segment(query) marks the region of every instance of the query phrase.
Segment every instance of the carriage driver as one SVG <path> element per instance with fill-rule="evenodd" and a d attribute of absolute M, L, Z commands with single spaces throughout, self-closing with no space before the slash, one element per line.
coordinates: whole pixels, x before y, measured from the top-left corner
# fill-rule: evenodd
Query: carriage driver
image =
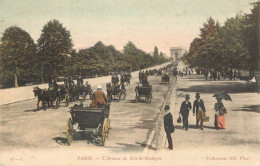
<path fill-rule="evenodd" d="M 100 85 L 97 86 L 97 91 L 94 92 L 92 102 L 90 106 L 93 107 L 98 107 L 105 106 L 108 101 L 108 100 L 105 94 L 102 90 L 102 86 Z"/>

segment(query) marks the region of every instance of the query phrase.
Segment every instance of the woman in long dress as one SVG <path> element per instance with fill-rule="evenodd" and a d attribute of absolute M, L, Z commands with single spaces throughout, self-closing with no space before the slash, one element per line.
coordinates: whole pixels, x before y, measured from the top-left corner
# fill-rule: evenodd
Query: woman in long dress
<path fill-rule="evenodd" d="M 217 104 L 216 102 L 214 106 L 215 114 L 215 120 L 214 124 L 216 129 L 225 129 L 225 118 L 224 114 L 226 114 L 226 108 L 224 106 L 221 98 L 217 98 Z"/>

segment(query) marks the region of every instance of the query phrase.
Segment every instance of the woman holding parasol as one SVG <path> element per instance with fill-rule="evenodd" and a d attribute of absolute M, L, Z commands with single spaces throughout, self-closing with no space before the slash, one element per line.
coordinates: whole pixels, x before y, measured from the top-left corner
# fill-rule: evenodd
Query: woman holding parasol
<path fill-rule="evenodd" d="M 225 118 L 224 114 L 228 113 L 227 112 L 222 101 L 222 99 L 227 100 L 228 100 L 232 101 L 230 96 L 226 93 L 224 92 L 222 93 L 217 93 L 213 95 L 214 98 L 215 96 L 217 100 L 217 104 L 216 102 L 214 106 L 215 114 L 215 120 L 214 124 L 216 129 L 225 129 Z"/>

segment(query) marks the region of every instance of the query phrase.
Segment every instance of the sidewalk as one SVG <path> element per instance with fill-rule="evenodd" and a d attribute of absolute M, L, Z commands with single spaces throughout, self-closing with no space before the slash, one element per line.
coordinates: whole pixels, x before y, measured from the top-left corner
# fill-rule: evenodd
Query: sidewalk
<path fill-rule="evenodd" d="M 41 84 L 39 85 L 27 86 L 23 87 L 13 88 L 4 89 L 0 89 L 0 106 L 3 105 L 18 102 L 26 100 L 35 99 L 33 91 L 33 87 L 39 86 L 41 88 L 48 88 L 48 84 Z M 90 85 L 91 83 L 92 88 L 95 89 L 97 84 L 103 84 L 107 83 L 111 81 L 111 76 L 103 76 L 105 77 L 101 77 L 86 79 L 84 79 L 84 84 L 85 84 L 87 80 Z M 161 65 L 160 65 L 153 67 L 151 67 L 143 70 L 158 69 L 165 66 L 169 64 L 170 63 L 166 63 Z M 139 72 L 140 71 L 136 71 L 131 73 L 132 75 L 132 77 L 137 77 Z M 59 84 L 63 84 L 63 82 L 58 82 Z"/>
<path fill-rule="evenodd" d="M 170 105 L 173 118 L 173 122 L 175 126 L 175 131 L 172 135 L 175 154 L 176 152 L 185 150 L 194 151 L 198 154 L 206 149 L 213 149 L 212 154 L 220 152 L 225 149 L 229 149 L 230 156 L 234 152 L 240 152 L 238 148 L 247 149 L 242 151 L 244 152 L 259 153 L 260 137 L 260 132 L 259 128 L 260 124 L 260 96 L 256 93 L 251 93 L 244 89 L 244 82 L 240 81 L 205 81 L 204 77 L 195 75 L 191 75 L 183 78 L 178 77 L 176 93 L 172 93 L 171 99 L 172 101 Z M 204 102 L 206 109 L 206 115 L 210 117 L 209 122 L 204 122 L 204 130 L 199 130 L 195 128 L 196 122 L 195 116 L 193 116 L 192 109 L 189 115 L 189 131 L 182 130 L 182 124 L 177 123 L 177 119 L 179 116 L 179 112 L 181 103 L 184 99 L 184 94 L 190 94 L 190 102 L 193 104 L 196 92 L 200 93 L 201 98 Z M 220 130 L 214 130 L 214 116 L 215 112 L 213 108 L 216 101 L 215 97 L 212 97 L 215 92 L 221 92 L 224 90 L 229 93 L 233 101 L 223 101 L 224 105 L 227 109 L 226 120 L 226 129 Z M 168 142 L 164 139 L 162 142 L 161 148 L 163 151 L 167 150 Z"/>

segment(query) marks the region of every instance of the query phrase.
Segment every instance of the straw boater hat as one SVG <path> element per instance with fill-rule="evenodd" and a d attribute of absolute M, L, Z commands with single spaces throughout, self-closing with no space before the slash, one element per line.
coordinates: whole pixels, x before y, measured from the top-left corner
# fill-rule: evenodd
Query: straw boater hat
<path fill-rule="evenodd" d="M 102 86 L 101 85 L 97 85 L 97 90 L 100 89 L 102 90 Z"/>

